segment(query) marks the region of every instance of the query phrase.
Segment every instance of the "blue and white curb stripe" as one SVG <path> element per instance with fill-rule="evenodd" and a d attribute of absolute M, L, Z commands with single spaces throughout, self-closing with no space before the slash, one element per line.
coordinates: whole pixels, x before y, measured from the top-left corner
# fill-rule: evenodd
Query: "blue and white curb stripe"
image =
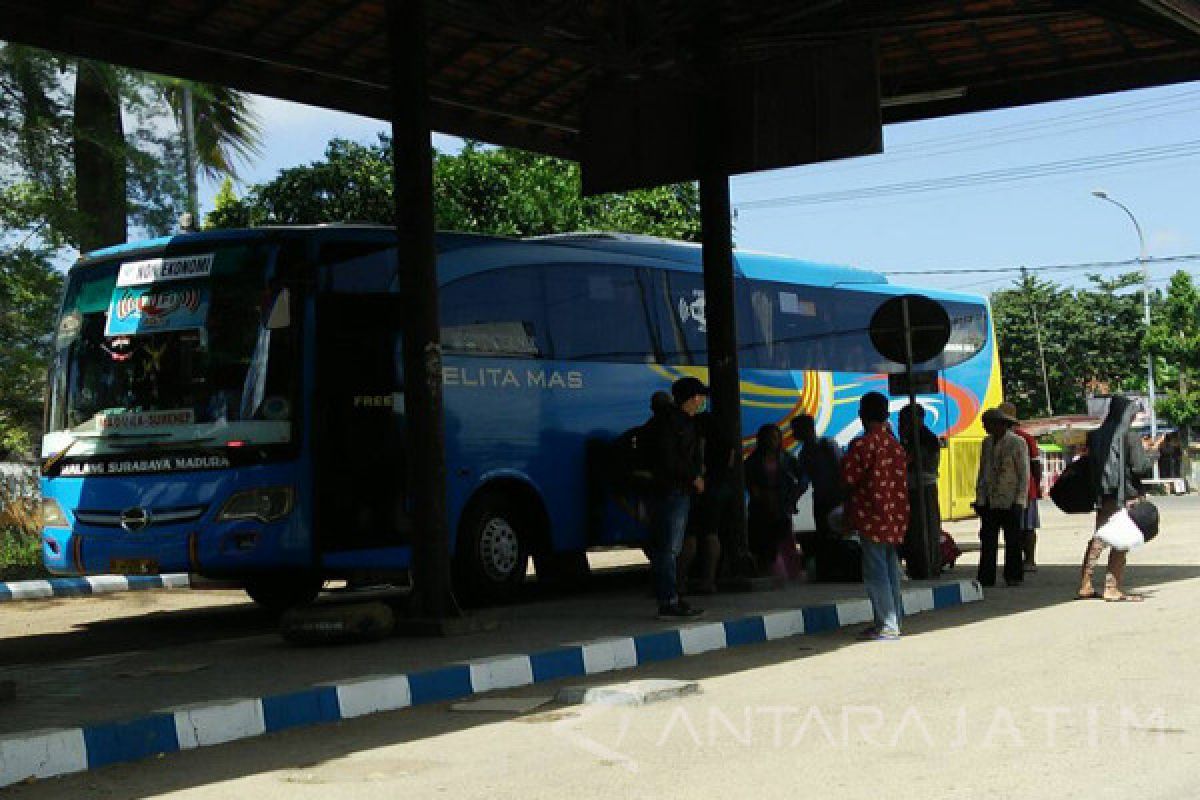
<path fill-rule="evenodd" d="M 133 576 L 106 575 L 21 581 L 0 583 L 0 603 L 18 600 L 41 599 L 59 597 L 79 597 L 129 591 L 188 588 L 190 584 L 189 576 L 183 573 L 157 575 Z"/>
<path fill-rule="evenodd" d="M 369 676 L 261 698 L 241 698 L 174 708 L 135 719 L 70 729 L 24 732 L 0 737 L 0 787 L 30 779 L 52 777 L 183 750 L 225 743 L 289 729 L 461 698 L 478 693 L 631 668 L 650 663 L 742 645 L 831 630 L 872 620 L 870 602 L 860 598 L 819 606 L 763 612 L 723 622 L 705 622 L 628 637 L 614 637 L 565 646 L 528 655 L 500 655 L 408 674 Z M 904 590 L 905 612 L 911 614 L 982 600 L 982 588 L 972 580 Z"/>

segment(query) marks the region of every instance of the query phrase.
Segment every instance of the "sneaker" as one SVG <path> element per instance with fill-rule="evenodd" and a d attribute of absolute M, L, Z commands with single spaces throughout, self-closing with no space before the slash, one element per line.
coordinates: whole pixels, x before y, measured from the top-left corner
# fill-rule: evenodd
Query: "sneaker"
<path fill-rule="evenodd" d="M 704 613 L 702 609 L 695 608 L 682 601 L 678 601 L 670 605 L 660 607 L 658 613 L 658 618 L 663 619 L 672 619 L 693 618 L 701 615 Z"/>
<path fill-rule="evenodd" d="M 886 629 L 864 631 L 858 638 L 863 641 L 897 641 L 900 637 L 900 632 Z"/>

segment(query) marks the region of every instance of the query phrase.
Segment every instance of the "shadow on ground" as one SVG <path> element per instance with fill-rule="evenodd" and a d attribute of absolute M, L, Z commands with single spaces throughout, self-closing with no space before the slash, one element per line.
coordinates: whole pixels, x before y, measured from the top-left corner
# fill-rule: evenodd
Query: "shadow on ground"
<path fill-rule="evenodd" d="M 114 766 L 88 775 L 51 780 L 10 790 L 12 797 L 49 797 L 83 780 L 92 789 L 102 788 L 104 796 L 120 800 L 134 800 L 264 772 L 306 770 L 365 750 L 424 739 L 522 716 L 513 714 L 470 714 L 450 711 L 447 702 L 277 734 L 184 753 L 170 754 L 157 761 Z M 733 655 L 708 654 L 648 665 L 635 671 L 574 678 L 503 692 L 508 695 L 552 695 L 564 684 L 615 683 L 635 677 L 668 677 L 698 680 L 830 653 L 844 647 L 881 647 L 872 643 L 857 643 L 850 629 L 738 647 Z M 906 637 L 917 637 L 932 631 L 986 623 L 996 617 L 1039 612 L 1064 603 L 1087 602 L 1104 614 L 1103 600 L 1074 601 L 1078 568 L 1068 564 L 1043 565 L 1022 587 L 991 589 L 983 602 L 917 615 L 906 621 Z M 1161 585 L 1200 578 L 1200 565 L 1136 564 L 1130 574 L 1135 586 Z M 545 608 L 560 605 L 548 597 L 502 609 L 510 625 Z M 490 639 L 467 637 L 455 641 L 463 659 L 496 654 Z M 574 603 L 594 605 L 599 595 L 614 591 L 604 581 L 643 583 L 644 571 L 598 580 L 595 595 L 574 598 Z M 550 705 L 523 717 L 530 724 L 549 724 L 577 713 L 574 709 Z M 943 577 L 949 579 L 968 579 L 974 568 L 965 563 Z M 446 640 L 411 639 L 405 642 L 409 648 L 435 647 Z M 289 659 L 303 659 L 315 651 L 282 649 L 279 654 Z M 303 737 L 303 758 L 291 754 L 301 740 L 291 737 Z M 189 759 L 187 769 L 171 769 L 180 759 Z M 138 788 L 129 785 L 136 770 Z M 364 651 L 361 646 L 334 652 Z M 639 604 L 649 600 L 634 592 Z M 252 612 L 244 611 L 230 612 L 231 617 Z M 902 647 L 903 642 L 882 647 Z M 621 593 L 629 602 L 629 591 Z"/>

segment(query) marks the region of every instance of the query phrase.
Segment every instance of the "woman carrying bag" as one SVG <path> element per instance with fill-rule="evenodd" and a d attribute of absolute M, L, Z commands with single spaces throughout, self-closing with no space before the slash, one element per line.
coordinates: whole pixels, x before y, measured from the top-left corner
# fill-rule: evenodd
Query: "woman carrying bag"
<path fill-rule="evenodd" d="M 1100 532 L 1115 514 L 1136 503 L 1144 495 L 1140 481 L 1152 472 L 1152 464 L 1131 424 L 1138 408 L 1129 397 L 1117 395 L 1111 399 L 1107 414 L 1100 428 L 1088 435 L 1087 443 L 1096 501 L 1096 531 Z M 1130 602 L 1143 600 L 1141 595 L 1126 593 L 1120 589 L 1129 547 L 1111 546 L 1102 597 L 1109 602 Z M 1111 536 L 1094 535 L 1087 546 L 1082 565 L 1080 586 L 1077 595 L 1079 599 L 1095 598 L 1097 594 L 1092 582 L 1092 572 L 1104 549 L 1109 548 Z"/>

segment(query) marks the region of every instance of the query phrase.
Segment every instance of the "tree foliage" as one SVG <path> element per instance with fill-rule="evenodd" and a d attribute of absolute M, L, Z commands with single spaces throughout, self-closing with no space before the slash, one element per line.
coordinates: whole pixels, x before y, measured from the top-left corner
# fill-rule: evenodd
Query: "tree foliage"
<path fill-rule="evenodd" d="M 581 197 L 579 167 L 572 163 L 511 148 L 489 148 L 470 142 L 457 154 L 433 153 L 435 218 L 439 229 L 502 235 L 525 236 L 580 230 L 619 230 L 697 241 L 700 229 L 698 191 L 690 184 L 585 198 Z M 252 187 L 242 199 L 224 190 L 206 224 L 217 228 L 267 224 L 310 224 L 322 222 L 366 222 L 393 224 L 391 140 L 382 135 L 376 144 L 364 145 L 336 138 L 329 143 L 322 161 L 283 170 L 272 181 Z"/>
<path fill-rule="evenodd" d="M 68 248 L 83 250 L 124 241 L 129 228 L 151 235 L 173 231 L 184 201 L 186 179 L 183 146 L 172 116 L 178 118 L 182 81 L 67 57 L 10 43 L 0 43 L 0 208 L 0 341 L 6 345 L 0 356 L 0 448 L 25 450 L 40 418 L 47 350 L 35 341 L 50 334 L 60 281 L 52 262 L 69 256 Z M 211 174 L 232 174 L 234 163 L 256 153 L 259 131 L 245 95 L 222 88 L 186 83 L 193 90 L 198 163 Z"/>
<path fill-rule="evenodd" d="M 1016 404 L 1020 413 L 1026 417 L 1086 412 L 1086 396 L 1096 393 L 1143 390 L 1146 384 L 1141 295 L 1126 290 L 1140 282 L 1140 275 L 1134 273 L 1107 280 L 1092 275 L 1090 287 L 1070 289 L 1025 273 L 1013 288 L 994 293 L 992 300 L 1005 397 Z M 1039 352 L 1037 340 L 1040 331 L 1042 348 Z M 1041 369 L 1044 354 L 1045 377 Z"/>
<path fill-rule="evenodd" d="M 5 345 L 0 351 L 0 453 L 28 455 L 40 429 L 42 412 L 42 395 L 47 364 L 48 340 L 53 327 L 62 280 L 60 273 L 54 269 L 45 253 L 22 246 L 0 252 L 0 341 Z"/>
<path fill-rule="evenodd" d="M 1178 425 L 1200 425 L 1200 388 L 1197 384 L 1197 374 L 1200 370 L 1200 294 L 1190 274 L 1180 271 L 1174 274 L 1163 302 L 1155 309 L 1147 339 L 1149 349 L 1161 366 L 1158 372 L 1164 392 L 1157 403 L 1157 412 Z"/>

